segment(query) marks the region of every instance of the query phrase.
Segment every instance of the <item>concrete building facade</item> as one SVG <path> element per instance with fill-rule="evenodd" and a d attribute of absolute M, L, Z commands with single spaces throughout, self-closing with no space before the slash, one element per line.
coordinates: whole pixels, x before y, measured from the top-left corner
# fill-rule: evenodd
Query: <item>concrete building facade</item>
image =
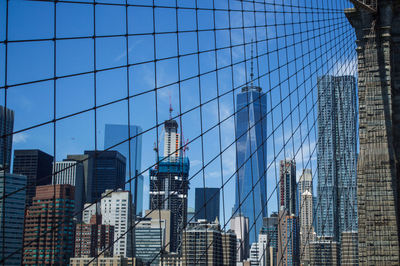
<path fill-rule="evenodd" d="M 133 257 L 132 250 L 132 235 L 133 231 L 131 230 L 133 218 L 132 215 L 132 200 L 130 192 L 119 189 L 118 191 L 107 190 L 102 194 L 101 205 L 102 224 L 114 226 L 114 234 L 113 255 L 116 256 Z"/>

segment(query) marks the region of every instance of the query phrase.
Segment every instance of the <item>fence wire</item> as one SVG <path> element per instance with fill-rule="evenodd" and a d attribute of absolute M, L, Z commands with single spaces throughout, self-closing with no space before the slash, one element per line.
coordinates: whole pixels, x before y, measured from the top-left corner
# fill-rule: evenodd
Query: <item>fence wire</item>
<path fill-rule="evenodd" d="M 339 130 L 321 126 L 325 115 L 338 124 L 353 123 L 354 131 L 344 138 L 345 155 L 357 153 L 357 116 L 352 121 L 346 113 L 345 104 L 357 108 L 355 83 L 357 70 L 354 32 L 344 14 L 344 9 L 352 6 L 349 1 L 309 0 L 270 1 L 199 0 L 98 0 L 77 1 L 59 0 L 7 0 L 0 3 L 0 73 L 1 104 L 4 108 L 2 136 L 2 250 L 1 263 L 31 265 L 47 264 L 100 265 L 108 258 L 130 259 L 135 258 L 152 265 L 235 265 L 238 253 L 255 265 L 297 265 L 311 259 L 310 249 L 322 242 L 341 243 L 340 231 L 330 235 L 324 230 L 332 225 L 330 215 L 322 215 L 323 211 L 338 211 L 337 203 L 329 195 L 344 193 L 335 197 L 351 200 L 346 211 L 356 221 L 356 200 L 348 190 L 337 190 L 338 184 L 330 185 L 328 177 L 318 175 L 333 156 L 321 138 L 344 134 Z M 18 154 L 39 149 L 52 158 L 46 172 L 29 174 L 16 171 Z M 313 207 L 304 243 L 301 216 L 306 207 L 298 190 L 306 169 L 310 170 Z M 323 88 L 321 78 L 354 78 L 352 86 L 354 95 L 340 95 L 342 109 L 334 110 L 334 82 Z M 260 238 L 266 228 L 262 221 L 276 214 L 276 239 L 269 233 L 265 241 Z M 339 165 L 341 171 L 355 180 L 355 164 Z M 84 241 L 89 227 L 97 229 L 90 243 Z M 7 216 L 9 206 L 16 208 L 14 225 Z M 243 238 L 232 244 L 224 237 L 232 233 Z M 84 219 L 84 214 L 94 214 L 98 221 L 90 223 Z M 100 245 L 99 227 L 109 231 Z M 75 192 L 68 196 L 61 184 L 70 185 Z M 23 230 L 15 231 L 14 243 L 7 231 L 15 230 L 18 223 Z M 28 200 L 30 190 L 44 192 Z M 17 184 L 18 174 L 26 174 L 25 182 Z M 6 109 L 13 109 L 11 130 L 7 124 L 11 118 Z M 290 162 L 290 169 L 280 169 L 281 162 Z M 353 226 L 341 230 L 347 232 L 358 231 Z M 239 227 L 233 228 L 234 220 L 239 217 Z M 317 257 L 327 254 L 317 249 Z M 68 198 L 74 203 L 59 203 Z M 33 167 L 30 162 L 25 162 L 25 168 Z M 293 208 L 282 203 L 283 197 Z M 286 186 L 295 186 L 289 193 Z M 338 93 L 343 93 L 344 88 L 339 86 Z M 214 187 L 211 195 L 205 191 Z M 294 224 L 289 231 L 288 221 Z M 11 160 L 11 144 L 14 154 Z"/>

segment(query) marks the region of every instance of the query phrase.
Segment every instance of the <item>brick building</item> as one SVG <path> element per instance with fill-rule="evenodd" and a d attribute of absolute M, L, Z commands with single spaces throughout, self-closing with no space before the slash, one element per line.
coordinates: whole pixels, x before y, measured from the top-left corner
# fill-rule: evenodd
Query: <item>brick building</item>
<path fill-rule="evenodd" d="M 73 220 L 74 202 L 74 187 L 70 185 L 46 185 L 36 187 L 36 195 L 33 199 L 32 205 L 27 210 L 25 218 L 24 240 L 23 265 L 67 265 L 73 254 L 74 224 Z"/>
<path fill-rule="evenodd" d="M 75 242 L 74 257 L 82 257 L 86 256 L 93 257 L 97 256 L 101 251 L 106 250 L 105 253 L 110 256 L 112 256 L 113 250 L 112 245 L 114 241 L 114 226 L 101 224 L 102 219 L 101 215 L 92 215 L 91 219 L 89 224 L 82 223 L 76 224 L 75 237 Z"/>

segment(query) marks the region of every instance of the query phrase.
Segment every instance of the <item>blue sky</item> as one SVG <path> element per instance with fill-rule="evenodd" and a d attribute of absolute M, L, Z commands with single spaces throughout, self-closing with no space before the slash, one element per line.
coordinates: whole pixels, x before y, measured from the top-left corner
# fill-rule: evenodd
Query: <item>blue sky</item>
<path fill-rule="evenodd" d="M 250 58 L 251 45 L 240 45 L 256 40 L 254 68 L 256 83 L 262 87 L 268 98 L 267 136 L 274 132 L 266 141 L 268 149 L 267 162 L 270 167 L 267 174 L 269 196 L 275 187 L 279 166 L 273 163 L 286 157 L 296 155 L 298 174 L 303 167 L 316 169 L 316 126 L 312 127 L 317 115 L 316 104 L 317 98 L 316 77 L 325 74 L 353 74 L 355 69 L 354 35 L 342 12 L 328 13 L 328 7 L 340 10 L 349 5 L 345 0 L 326 3 L 316 0 L 290 0 L 292 6 L 302 6 L 307 8 L 282 7 L 283 1 L 266 1 L 267 16 L 260 12 L 245 12 L 231 11 L 231 27 L 250 27 L 267 23 L 267 27 L 228 30 L 208 31 L 199 31 L 199 51 L 215 50 L 214 36 L 218 47 L 229 47 L 230 37 L 237 47 L 180 57 L 178 74 L 177 43 L 177 30 L 186 32 L 179 33 L 179 55 L 197 52 L 196 16 L 194 0 L 180 0 L 178 6 L 190 9 L 179 9 L 176 22 L 176 9 L 166 7 L 175 5 L 175 1 L 154 1 L 159 7 L 154 9 L 155 16 L 154 25 L 152 1 L 127 1 L 135 6 L 128 7 L 128 33 L 137 35 L 128 37 L 128 49 L 125 37 L 96 38 L 96 56 L 93 49 L 94 42 L 92 38 L 57 40 L 55 56 L 53 41 L 13 42 L 8 44 L 7 84 L 12 86 L 7 90 L 7 106 L 15 111 L 15 131 L 23 131 L 14 136 L 13 149 L 38 148 L 50 154 L 55 153 L 56 160 L 62 160 L 69 154 L 78 154 L 91 149 L 103 149 L 104 125 L 108 123 L 128 124 L 128 101 L 124 100 L 59 121 L 55 125 L 55 148 L 53 123 L 28 130 L 23 129 L 42 123 L 94 107 L 112 102 L 129 96 L 130 123 L 141 127 L 144 131 L 169 118 L 168 107 L 171 96 L 174 116 L 184 113 L 178 121 L 182 127 L 185 139 L 192 141 L 188 155 L 191 161 L 190 188 L 203 186 L 218 187 L 232 176 L 235 170 L 235 150 L 234 144 L 202 171 L 195 175 L 206 164 L 234 141 L 234 118 L 231 117 L 199 138 L 202 128 L 204 132 L 220 122 L 233 114 L 235 95 L 249 79 L 250 61 L 237 63 Z M 126 34 L 125 6 L 96 5 L 96 19 L 94 28 L 93 5 L 70 3 L 57 3 L 56 38 L 93 36 L 95 27 L 97 36 Z M 8 40 L 51 39 L 54 35 L 54 3 L 32 1 L 10 0 L 8 10 Z M 213 1 L 198 0 L 198 29 L 214 29 L 214 23 L 217 29 L 228 28 L 228 0 L 215 0 L 215 13 L 211 10 Z M 0 1 L 0 103 L 4 105 L 5 63 L 5 1 Z M 158 132 L 154 129 L 143 134 L 142 171 L 154 164 L 153 146 Z M 228 221 L 234 201 L 235 178 L 231 178 L 224 189 L 226 198 L 221 201 L 221 214 Z M 137 65 L 98 72 L 96 76 L 96 93 L 93 73 L 69 77 L 65 75 L 94 71 L 94 57 L 97 70 L 126 65 L 127 49 L 129 64 Z M 54 77 L 54 56 L 57 77 L 55 95 L 53 80 L 26 85 L 13 85 Z M 276 194 L 273 194 L 268 204 L 269 211 L 276 211 Z M 229 0 L 230 9 L 241 10 L 241 2 Z M 189 206 L 194 206 L 194 188 L 189 192 Z M 125 4 L 124 0 L 104 0 L 99 2 Z M 215 56 L 220 67 L 236 65 L 219 70 L 217 79 Z M 253 3 L 244 3 L 245 10 L 253 10 Z M 145 190 L 144 209 L 148 209 L 148 195 Z M 145 188 L 148 189 L 148 172 L 144 172 Z M 154 48 L 158 59 L 171 58 L 154 63 Z M 256 10 L 264 11 L 264 5 L 256 4 Z M 290 133 L 306 118 L 292 137 Z M 222 202 L 225 202 L 225 215 L 222 214 Z M 223 139 L 219 144 L 219 128 Z M 200 103 L 213 100 L 199 108 Z M 228 93 L 216 100 L 218 94 Z M 153 39 L 153 25 L 157 34 Z M 129 88 L 127 80 L 127 70 L 129 75 Z M 299 24 L 300 20 L 310 22 Z"/>

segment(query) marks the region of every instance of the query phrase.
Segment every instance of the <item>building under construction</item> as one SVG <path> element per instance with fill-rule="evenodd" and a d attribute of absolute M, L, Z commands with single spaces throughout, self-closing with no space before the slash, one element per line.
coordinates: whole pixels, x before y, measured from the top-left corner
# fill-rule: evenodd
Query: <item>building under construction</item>
<path fill-rule="evenodd" d="M 169 246 L 169 250 L 173 252 L 180 251 L 182 233 L 187 221 L 187 199 L 189 184 L 188 177 L 190 164 L 188 159 L 180 149 L 180 135 L 177 131 L 179 126 L 175 120 L 170 119 L 164 122 L 165 137 L 164 138 L 164 156 L 159 156 L 155 167 L 150 170 L 150 210 L 157 210 L 162 209 L 171 211 L 170 243 L 165 244 Z M 158 153 L 158 144 L 155 149 Z M 186 148 L 182 148 L 183 152 Z"/>

